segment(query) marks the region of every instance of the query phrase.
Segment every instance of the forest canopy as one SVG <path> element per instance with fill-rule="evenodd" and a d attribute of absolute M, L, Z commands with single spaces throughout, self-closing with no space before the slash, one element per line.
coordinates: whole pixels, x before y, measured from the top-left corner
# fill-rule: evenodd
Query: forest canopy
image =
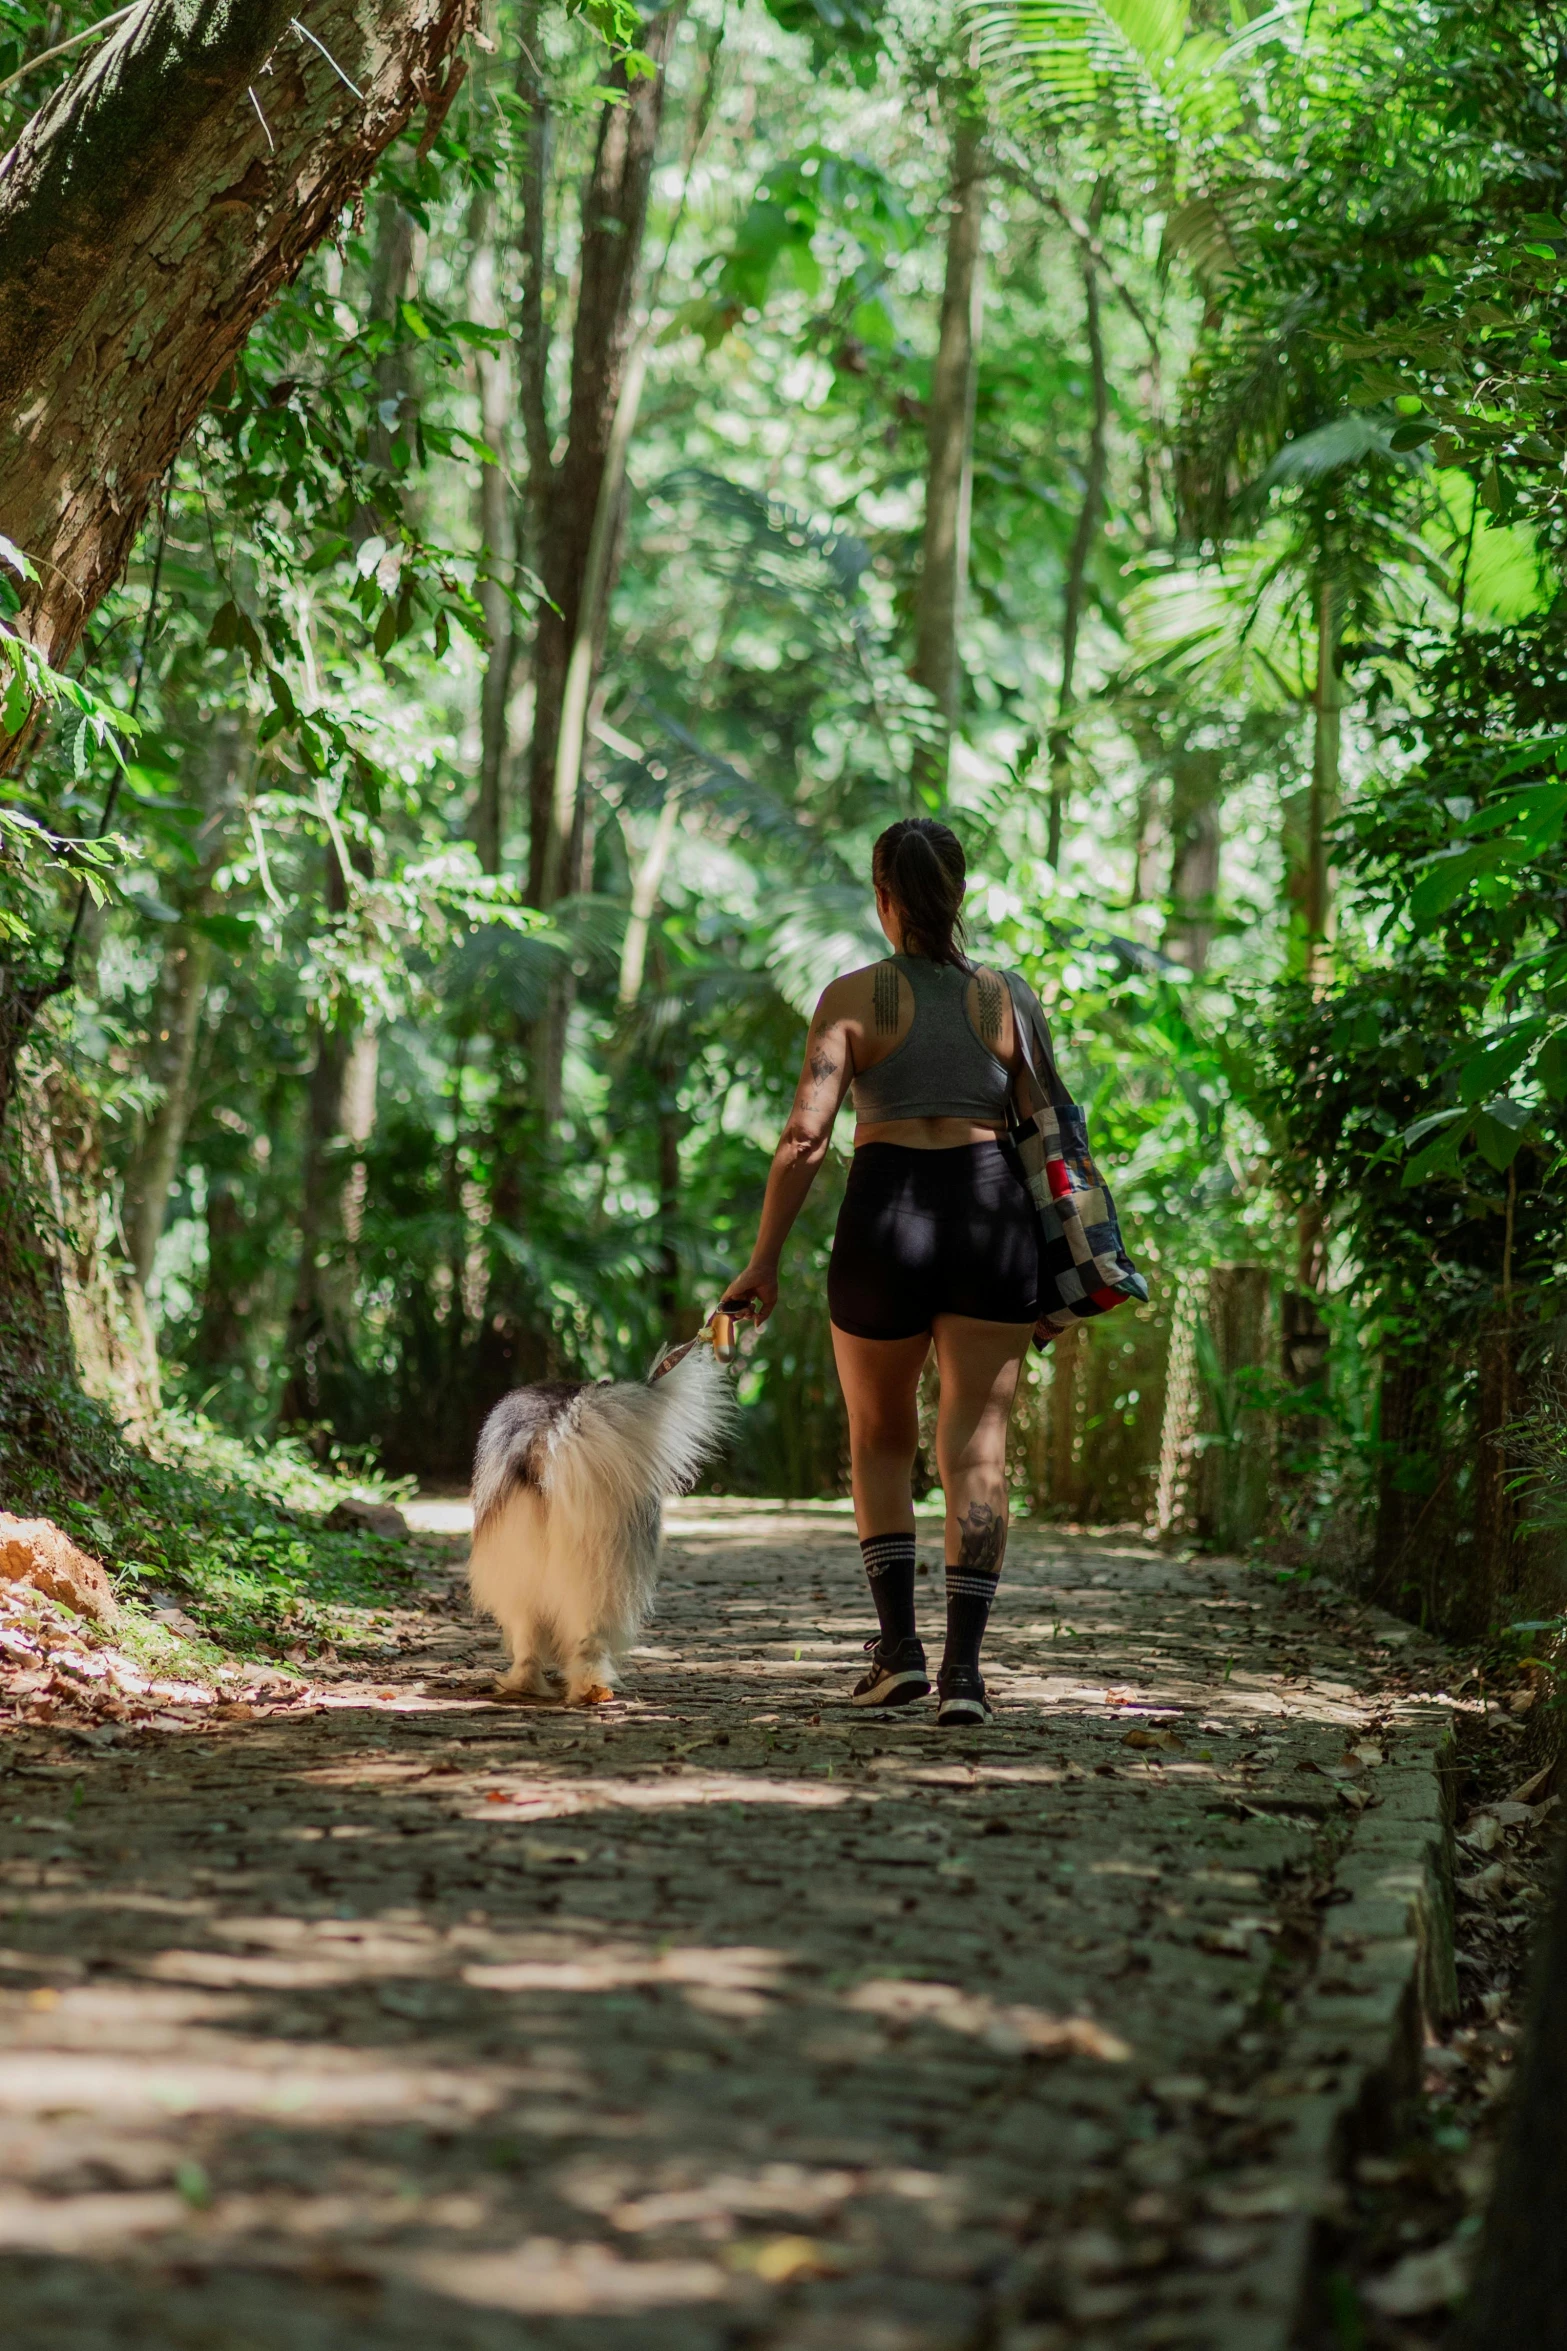
<path fill-rule="evenodd" d="M 11 395 L 0 447 L 0 1057 L 16 1328 L 44 1265 L 72 1302 L 78 1358 L 122 1413 L 152 1394 L 246 1440 L 291 1430 L 321 1456 L 460 1477 L 483 1411 L 519 1377 L 633 1372 L 698 1323 L 744 1255 L 813 1000 L 827 978 L 882 951 L 866 881 L 871 840 L 896 815 L 941 812 L 968 847 L 972 942 L 1038 986 L 1154 1300 L 1040 1367 L 1017 1476 L 1039 1506 L 1127 1519 L 1196 1510 L 1201 1455 L 1268 1446 L 1272 1496 L 1237 1530 L 1352 1566 L 1387 1600 L 1483 1628 L 1558 1540 L 1567 773 L 1564 30 L 1552 8 L 1423 1 L 1187 10 L 1166 0 L 700 0 L 641 17 L 621 0 L 349 5 L 92 9 L 0 4 L 0 369 Z M 812 1196 L 775 1321 L 746 1371 L 747 1437 L 730 1479 L 788 1495 L 839 1491 L 845 1452 L 823 1297 L 840 1166 Z M 1216 1306 L 1241 1271 L 1267 1334 L 1241 1346 Z"/>

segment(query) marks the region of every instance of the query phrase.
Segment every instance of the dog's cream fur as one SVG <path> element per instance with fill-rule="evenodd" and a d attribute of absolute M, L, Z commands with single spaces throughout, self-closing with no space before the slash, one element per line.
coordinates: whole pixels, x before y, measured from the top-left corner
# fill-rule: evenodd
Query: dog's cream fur
<path fill-rule="evenodd" d="M 473 1483 L 474 1533 L 467 1577 L 474 1603 L 501 1626 L 512 1662 L 499 1687 L 543 1696 L 564 1694 L 568 1704 L 600 1703 L 611 1695 L 621 1661 L 651 1612 L 662 1543 L 662 1501 L 688 1487 L 722 1441 L 733 1415 L 730 1388 L 709 1347 L 698 1346 L 657 1382 L 542 1387 L 515 1391 L 490 1413 L 478 1442 Z"/>

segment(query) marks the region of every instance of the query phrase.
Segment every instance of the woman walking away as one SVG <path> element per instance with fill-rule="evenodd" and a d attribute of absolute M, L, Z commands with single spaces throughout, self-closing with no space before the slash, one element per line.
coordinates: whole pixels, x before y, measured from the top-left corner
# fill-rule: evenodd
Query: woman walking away
<path fill-rule="evenodd" d="M 831 1254 L 828 1293 L 835 1357 L 848 1411 L 855 1518 L 880 1628 L 853 1703 L 892 1707 L 928 1696 L 930 1681 L 916 1623 L 913 1470 L 918 1438 L 916 1389 L 933 1343 L 940 1377 L 937 1465 L 945 1497 L 946 1639 L 938 1680 L 940 1723 L 954 1725 L 990 1719 L 979 1654 L 1002 1564 L 1007 1526 L 1006 1434 L 1019 1371 L 1040 1308 L 1038 1216 L 1004 1137 L 1018 1045 L 1006 978 L 967 960 L 960 914 L 966 873 L 961 845 L 947 825 L 920 818 L 892 825 L 875 843 L 872 866 L 878 916 L 894 954 L 831 983 L 815 1008 L 795 1102 L 771 1166 L 756 1246 L 724 1303 L 750 1302 L 764 1321 L 777 1301 L 781 1251 L 825 1155 L 845 1091 L 855 1094 L 855 1153 Z"/>

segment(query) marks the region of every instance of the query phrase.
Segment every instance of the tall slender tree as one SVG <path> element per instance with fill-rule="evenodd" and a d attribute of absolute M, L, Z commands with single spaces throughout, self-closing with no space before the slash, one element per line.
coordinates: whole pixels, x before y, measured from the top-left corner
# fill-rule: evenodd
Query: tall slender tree
<path fill-rule="evenodd" d="M 914 677 L 935 700 L 940 720 L 939 738 L 919 754 L 915 780 L 942 795 L 946 790 L 951 738 L 959 722 L 962 681 L 960 635 L 969 570 L 973 483 L 973 440 L 983 302 L 983 237 L 987 159 L 982 95 L 973 82 L 963 81 L 954 100 L 950 131 L 944 283 L 928 413 L 925 506 L 916 599 Z"/>

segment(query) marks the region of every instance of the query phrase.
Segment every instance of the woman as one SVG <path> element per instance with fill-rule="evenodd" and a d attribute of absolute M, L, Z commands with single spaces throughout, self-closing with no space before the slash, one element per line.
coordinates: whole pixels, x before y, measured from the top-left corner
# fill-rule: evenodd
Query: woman
<path fill-rule="evenodd" d="M 915 1619 L 915 1527 L 912 1492 L 919 1380 L 933 1343 L 940 1377 L 936 1460 L 946 1502 L 946 1640 L 938 1681 L 940 1723 L 954 1725 L 991 1719 L 979 1654 L 1002 1563 L 1007 1527 L 1006 1439 L 1013 1396 L 1040 1305 L 1038 1217 L 1004 1138 L 1017 1046 L 1011 998 L 1003 976 L 967 961 L 960 915 L 966 872 L 960 843 L 945 824 L 919 818 L 894 824 L 875 843 L 872 866 L 878 916 L 893 956 L 831 983 L 815 1008 L 795 1102 L 771 1166 L 755 1250 L 724 1303 L 748 1302 L 762 1322 L 777 1303 L 780 1253 L 824 1157 L 845 1091 L 855 1094 L 855 1155 L 835 1235 L 827 1287 L 835 1357 L 847 1405 L 856 1524 L 880 1628 L 853 1703 L 891 1707 L 927 1696 L 931 1685 Z"/>

